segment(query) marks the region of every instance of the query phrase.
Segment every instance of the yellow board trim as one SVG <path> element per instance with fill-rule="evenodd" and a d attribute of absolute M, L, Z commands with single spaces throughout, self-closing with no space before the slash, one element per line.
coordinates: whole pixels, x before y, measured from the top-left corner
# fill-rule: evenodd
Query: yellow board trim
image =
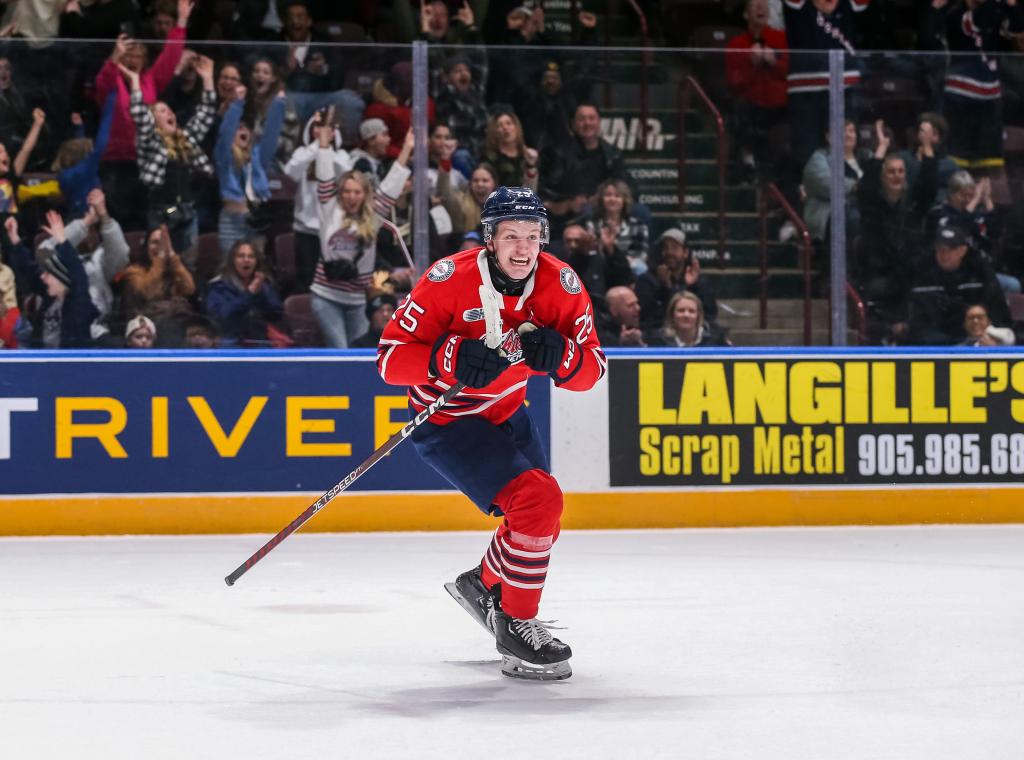
<path fill-rule="evenodd" d="M 1024 501 L 1018 488 L 916 488 L 904 489 L 689 491 L 624 491 L 567 495 L 562 528 L 579 529 L 911 524 L 932 523 L 1024 523 Z M 311 504 L 316 495 L 211 495 L 0 498 L 0 536 L 46 535 L 183 534 L 276 533 Z M 495 527 L 495 519 L 484 516 L 461 494 L 342 494 L 301 529 L 314 532 L 484 530 Z"/>

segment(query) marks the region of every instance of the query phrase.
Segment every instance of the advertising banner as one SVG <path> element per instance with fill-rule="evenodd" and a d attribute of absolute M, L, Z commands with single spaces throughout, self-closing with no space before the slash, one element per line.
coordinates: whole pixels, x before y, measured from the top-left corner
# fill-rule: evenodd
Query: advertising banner
<path fill-rule="evenodd" d="M 242 351 L 236 352 L 151 352 L 55 353 L 44 359 L 42 351 L 2 360 L 0 373 L 0 492 L 5 494 L 252 492 L 324 491 L 342 478 L 409 419 L 405 389 L 384 384 L 377 374 L 372 355 L 361 356 Z M 449 490 L 450 486 L 421 461 L 408 441 L 356 482 L 352 491 L 401 490 Z M 529 384 L 528 403 L 547 450 L 550 445 L 550 381 L 540 377 Z"/>
<path fill-rule="evenodd" d="M 683 357 L 619 358 L 610 364 L 609 454 L 611 486 L 767 486 L 963 484 L 1019 483 L 1024 472 L 1024 359 L 1012 354 L 881 355 L 795 355 L 762 357 L 747 355 L 731 357 Z"/>

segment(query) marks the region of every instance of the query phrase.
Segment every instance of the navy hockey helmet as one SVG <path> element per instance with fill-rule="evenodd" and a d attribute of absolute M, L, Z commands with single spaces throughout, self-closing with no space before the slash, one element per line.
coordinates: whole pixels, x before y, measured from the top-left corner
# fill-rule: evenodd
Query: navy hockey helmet
<path fill-rule="evenodd" d="M 547 212 L 542 202 L 535 192 L 525 187 L 512 187 L 500 186 L 487 197 L 482 210 L 481 219 L 485 243 L 492 239 L 500 221 L 522 220 L 539 222 L 541 226 L 541 244 L 549 243 L 549 228 Z"/>

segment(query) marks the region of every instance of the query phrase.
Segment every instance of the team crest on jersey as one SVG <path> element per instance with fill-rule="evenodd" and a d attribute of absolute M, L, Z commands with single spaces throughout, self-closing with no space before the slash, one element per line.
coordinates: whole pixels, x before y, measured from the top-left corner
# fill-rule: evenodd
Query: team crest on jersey
<path fill-rule="evenodd" d="M 504 352 L 508 360 L 511 364 L 515 364 L 523 360 L 521 338 L 515 329 L 509 329 L 503 333 L 500 347 Z"/>
<path fill-rule="evenodd" d="M 574 295 L 579 294 L 582 290 L 582 283 L 574 270 L 570 267 L 563 267 L 560 273 L 560 281 L 563 287 L 569 294 Z"/>
<path fill-rule="evenodd" d="M 464 310 L 462 317 L 465 322 L 470 322 L 483 321 L 485 318 L 484 310 L 479 307 Z"/>
<path fill-rule="evenodd" d="M 436 262 L 430 270 L 427 276 L 430 281 L 437 282 L 443 282 L 451 277 L 455 270 L 455 263 L 450 259 L 441 259 Z"/>

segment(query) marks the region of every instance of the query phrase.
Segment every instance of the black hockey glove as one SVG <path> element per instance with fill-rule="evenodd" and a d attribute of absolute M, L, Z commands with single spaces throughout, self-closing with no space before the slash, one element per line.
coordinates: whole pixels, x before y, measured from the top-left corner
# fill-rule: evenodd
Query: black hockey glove
<path fill-rule="evenodd" d="M 555 330 L 544 327 L 539 328 L 525 332 L 520 336 L 524 360 L 528 367 L 534 370 L 547 373 L 553 373 L 558 370 L 565 354 L 567 343 L 565 337 Z"/>
<path fill-rule="evenodd" d="M 482 388 L 493 382 L 507 369 L 511 366 L 506 357 L 502 355 L 499 349 L 488 348 L 482 341 L 453 335 L 446 335 L 439 340 L 432 359 L 432 370 L 435 375 L 449 381 L 455 379 L 471 388 Z"/>

